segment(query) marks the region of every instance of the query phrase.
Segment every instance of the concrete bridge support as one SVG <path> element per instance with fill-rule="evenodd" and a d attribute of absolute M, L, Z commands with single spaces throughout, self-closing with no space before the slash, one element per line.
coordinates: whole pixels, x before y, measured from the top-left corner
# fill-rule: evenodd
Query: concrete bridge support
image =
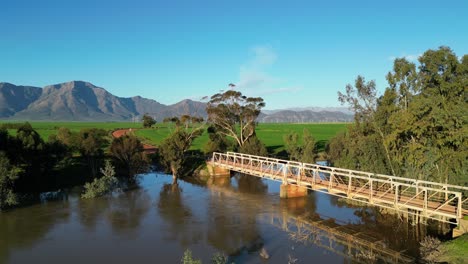
<path fill-rule="evenodd" d="M 308 192 L 308 189 L 304 187 L 295 185 L 287 184 L 283 183 L 280 187 L 280 198 L 289 198 L 302 197 L 307 196 Z"/>
<path fill-rule="evenodd" d="M 207 163 L 207 168 L 209 175 L 214 176 L 226 176 L 230 175 L 230 170 L 226 168 L 214 165 L 210 163 Z"/>

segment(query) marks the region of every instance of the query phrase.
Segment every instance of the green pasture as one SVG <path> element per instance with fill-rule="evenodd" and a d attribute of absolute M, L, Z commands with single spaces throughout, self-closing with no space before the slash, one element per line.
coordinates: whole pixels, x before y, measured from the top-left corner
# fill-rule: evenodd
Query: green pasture
<path fill-rule="evenodd" d="M 91 128 L 97 128 L 106 130 L 110 131 L 121 128 L 142 128 L 142 123 L 122 122 L 29 122 L 32 126 L 39 134 L 46 141 L 51 134 L 57 134 L 58 128 L 63 127 L 69 128 L 72 132 L 78 132 L 82 129 Z M 10 123 L 14 123 L 16 124 L 21 123 L 25 123 L 20 121 L 12 122 L 1 122 L 0 120 L 0 125 Z M 16 129 L 8 129 L 10 135 L 16 135 Z"/>
<path fill-rule="evenodd" d="M 29 122 L 32 126 L 40 135 L 46 141 L 50 135 L 57 134 L 58 128 L 63 127 L 69 128 L 72 131 L 76 132 L 86 128 L 98 128 L 110 131 L 123 128 L 128 128 L 137 129 L 134 133 L 146 143 L 158 146 L 171 132 L 174 129 L 172 124 L 168 123 L 157 123 L 153 128 L 147 129 L 143 129 L 141 123 L 123 122 Z M 328 140 L 341 131 L 345 130 L 348 124 L 344 123 L 321 123 L 299 124 L 268 124 L 260 123 L 257 127 L 256 133 L 262 142 L 274 153 L 278 153 L 284 149 L 283 137 L 292 131 L 298 133 L 301 141 L 304 128 L 308 129 L 317 141 L 321 150 L 322 150 Z M 201 151 L 208 140 L 208 135 L 206 132 L 194 141 L 192 149 Z M 16 129 L 9 129 L 9 133 L 13 136 L 16 132 Z M 8 122 L 0 122 L 2 124 Z"/>
<path fill-rule="evenodd" d="M 329 123 L 323 124 L 319 123 L 305 124 L 262 124 L 264 123 L 258 125 L 256 131 L 257 135 L 270 151 L 277 153 L 284 149 L 284 145 L 283 136 L 291 132 L 295 132 L 299 134 L 300 140 L 302 141 L 303 130 L 307 128 L 319 144 L 320 149 L 322 150 L 326 143 L 334 136 L 338 133 L 345 130 L 347 125 L 346 123 Z M 163 139 L 166 138 L 173 128 L 164 124 L 159 124 L 155 128 L 147 129 L 141 129 L 136 131 L 136 135 L 144 139 L 148 144 L 159 145 Z M 205 132 L 204 134 L 195 140 L 192 149 L 197 150 L 195 149 L 201 150 L 208 140 L 208 133 Z"/>

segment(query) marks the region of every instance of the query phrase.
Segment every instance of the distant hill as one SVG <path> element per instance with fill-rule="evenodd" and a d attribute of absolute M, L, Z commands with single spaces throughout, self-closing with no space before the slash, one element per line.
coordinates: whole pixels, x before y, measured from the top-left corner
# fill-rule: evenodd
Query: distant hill
<path fill-rule="evenodd" d="M 42 92 L 42 89 L 38 87 L 22 86 L 18 86 L 8 83 L 0 83 L 0 118 L 3 118 L 12 116 L 16 113 L 25 109 L 33 102 L 38 99 Z"/>
<path fill-rule="evenodd" d="M 198 113 L 206 119 L 205 104 L 189 100 L 185 100 L 173 105 L 164 105 L 154 100 L 148 99 L 138 96 L 127 98 L 118 97 L 110 93 L 103 88 L 94 85 L 88 82 L 78 81 L 72 81 L 70 82 L 47 86 L 42 89 L 35 87 L 16 86 L 8 83 L 0 83 L 0 117 L 18 120 L 46 120 L 69 121 L 120 121 L 131 120 L 134 118 L 140 118 L 143 114 L 147 113 L 161 121 L 166 117 L 171 117 L 175 115 L 190 114 Z M 17 96 L 11 96 L 12 93 Z"/>
<path fill-rule="evenodd" d="M 93 121 L 127 121 L 141 118 L 146 112 L 160 122 L 165 118 L 187 114 L 207 118 L 206 107 L 205 103 L 187 99 L 172 105 L 164 105 L 154 100 L 137 96 L 129 98 L 124 98 L 113 95 L 104 89 L 83 81 L 73 81 L 54 85 L 50 85 L 43 88 L 26 86 L 18 86 L 8 83 L 0 83 L 0 119 L 20 120 Z M 332 122 L 347 122 L 352 120 L 352 115 L 339 111 L 327 111 L 326 108 L 315 111 L 310 109 L 304 111 L 284 110 L 264 111 L 258 118 L 258 122 L 281 123 Z"/>

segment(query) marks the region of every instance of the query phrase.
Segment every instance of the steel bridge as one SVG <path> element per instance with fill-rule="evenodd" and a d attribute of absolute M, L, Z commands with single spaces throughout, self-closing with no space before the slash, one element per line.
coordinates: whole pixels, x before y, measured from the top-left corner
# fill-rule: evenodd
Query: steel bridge
<path fill-rule="evenodd" d="M 463 217 L 468 215 L 468 198 L 462 194 L 468 192 L 468 187 L 412 179 L 339 168 L 272 158 L 231 152 L 223 153 L 214 152 L 212 156 L 211 165 L 250 175 L 282 182 L 287 185 L 297 185 L 311 190 L 328 193 L 337 196 L 370 204 L 376 206 L 395 210 L 402 213 L 418 215 L 424 218 L 450 223 L 458 225 Z"/>

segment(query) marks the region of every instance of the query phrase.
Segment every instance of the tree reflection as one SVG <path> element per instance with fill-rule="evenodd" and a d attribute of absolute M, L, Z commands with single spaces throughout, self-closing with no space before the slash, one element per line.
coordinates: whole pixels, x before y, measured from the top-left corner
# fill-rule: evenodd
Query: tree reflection
<path fill-rule="evenodd" d="M 136 189 L 122 193 L 116 196 L 96 198 L 97 199 L 80 199 L 77 206 L 79 219 L 82 225 L 86 227 L 90 231 L 95 231 L 100 221 L 107 221 L 112 228 L 112 230 L 118 234 L 125 235 L 137 230 L 140 225 L 142 220 L 149 210 L 151 198 L 149 196 L 143 189 Z"/>
<path fill-rule="evenodd" d="M 212 246 L 229 255 L 237 255 L 245 251 L 251 252 L 260 250 L 263 246 L 264 242 L 257 225 L 257 217 L 260 212 L 257 204 L 261 204 L 260 200 L 264 199 L 263 195 L 267 190 L 267 186 L 258 178 L 246 175 L 239 174 L 235 176 L 236 187 L 225 184 L 210 186 L 213 193 L 209 202 L 207 239 Z"/>
<path fill-rule="evenodd" d="M 151 199 L 145 190 L 139 189 L 134 190 L 130 191 L 120 194 L 118 197 L 111 199 L 110 207 L 108 213 L 106 214 L 107 218 L 110 223 L 113 230 L 114 231 L 121 234 L 126 234 L 133 231 L 138 229 L 140 225 L 142 220 L 147 213 L 150 208 L 150 203 Z"/>
<path fill-rule="evenodd" d="M 12 211 L 0 213 L 0 264 L 8 261 L 10 250 L 30 248 L 35 243 L 39 240 L 44 238 L 49 231 L 56 225 L 62 222 L 68 221 L 70 214 L 70 209 L 68 201 L 63 201 L 65 202 L 50 203 L 31 206 L 30 207 L 18 208 Z"/>
<path fill-rule="evenodd" d="M 202 236 L 202 230 L 201 226 L 197 226 L 192 211 L 183 202 L 183 198 L 182 194 L 183 190 L 178 183 L 174 183 L 170 184 L 164 184 L 161 189 L 158 204 L 159 215 L 164 219 L 169 226 L 169 228 L 164 230 L 167 239 L 172 240 L 178 240 L 183 248 L 187 248 L 188 246 L 201 240 Z"/>

